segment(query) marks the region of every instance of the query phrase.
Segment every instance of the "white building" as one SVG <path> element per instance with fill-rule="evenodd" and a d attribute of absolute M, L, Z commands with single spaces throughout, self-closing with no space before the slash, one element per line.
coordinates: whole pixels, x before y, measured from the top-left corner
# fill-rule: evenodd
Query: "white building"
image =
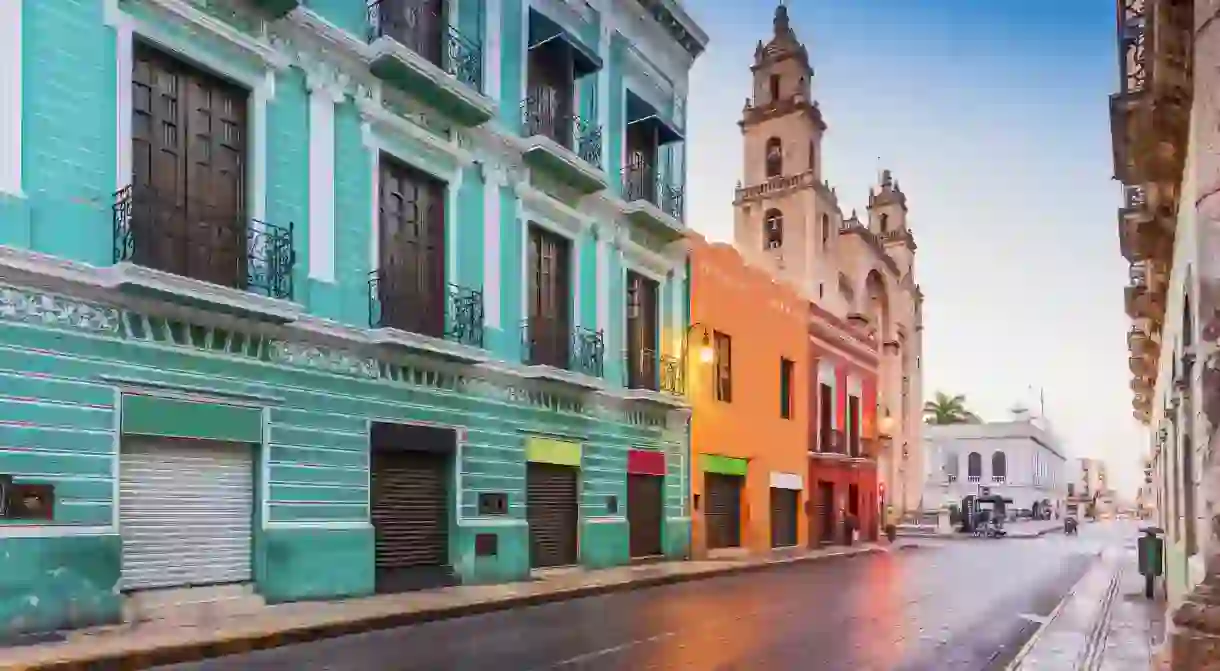
<path fill-rule="evenodd" d="M 1026 409 L 1016 408 L 1011 421 L 970 424 L 932 425 L 925 426 L 924 443 L 926 452 L 925 507 L 931 508 L 943 504 L 960 504 L 962 497 L 978 493 L 980 486 L 990 487 L 990 492 L 1012 498 L 1012 510 L 1036 512 L 1049 510 L 1052 517 L 1064 509 L 1066 457 L 1043 420 L 1032 418 Z"/>

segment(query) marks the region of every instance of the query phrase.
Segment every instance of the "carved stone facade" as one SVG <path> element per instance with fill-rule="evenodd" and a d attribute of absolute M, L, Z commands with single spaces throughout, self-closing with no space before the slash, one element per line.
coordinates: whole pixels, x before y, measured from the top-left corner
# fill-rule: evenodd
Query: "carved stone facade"
<path fill-rule="evenodd" d="M 923 468 L 919 453 L 922 401 L 922 294 L 914 279 L 915 242 L 907 221 L 907 199 L 889 170 L 884 171 L 868 198 L 865 221 L 854 211 L 845 218 L 837 192 L 823 177 L 822 141 L 828 125 L 811 93 L 814 74 L 809 53 L 792 29 L 785 6 L 776 8 L 772 39 L 757 45 L 753 71 L 753 90 L 743 109 L 744 180 L 736 191 L 734 243 L 746 261 L 794 287 L 817 309 L 811 313 L 811 334 L 816 342 L 826 343 L 827 318 L 860 336 L 870 354 L 862 359 L 815 346 L 810 357 L 844 372 L 835 379 L 862 378 L 864 388 L 875 387 L 875 393 L 856 392 L 877 405 L 876 424 L 864 423 L 865 438 L 880 440 L 878 488 L 891 519 L 920 507 Z M 860 360 L 877 361 L 864 366 Z"/>

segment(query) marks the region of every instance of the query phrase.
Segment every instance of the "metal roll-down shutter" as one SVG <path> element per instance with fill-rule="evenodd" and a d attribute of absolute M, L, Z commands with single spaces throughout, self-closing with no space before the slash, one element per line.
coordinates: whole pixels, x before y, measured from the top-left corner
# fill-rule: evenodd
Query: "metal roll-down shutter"
<path fill-rule="evenodd" d="M 579 521 L 578 504 L 578 470 L 571 467 L 540 463 L 529 463 L 527 469 L 527 513 L 531 550 L 531 567 L 567 566 L 577 563 L 577 538 Z"/>
<path fill-rule="evenodd" d="M 437 572 L 449 565 L 449 454 L 387 449 L 373 451 L 371 477 L 371 515 L 375 536 L 375 564 L 379 591 L 391 591 L 421 586 L 412 584 L 414 580 L 428 581 L 421 577 L 427 573 L 437 580 L 445 571 Z"/>
<path fill-rule="evenodd" d="M 706 501 L 705 516 L 707 531 L 707 547 L 713 549 L 718 548 L 739 547 L 741 535 L 741 492 L 742 478 L 738 476 L 708 473 L 705 480 Z"/>
<path fill-rule="evenodd" d="M 790 489 L 772 488 L 770 492 L 771 502 L 771 547 L 786 547 L 795 546 L 797 542 L 797 526 L 799 491 Z"/>
<path fill-rule="evenodd" d="M 662 528 L 663 506 L 662 498 L 664 478 L 660 476 L 639 474 L 628 474 L 627 513 L 629 525 L 629 534 L 630 556 L 635 557 L 644 557 L 662 554 Z"/>
<path fill-rule="evenodd" d="M 122 542 L 121 589 L 126 590 L 177 587 L 245 582 L 251 579 L 251 545 L 254 496 L 254 450 L 250 445 L 186 439 L 125 438 L 120 449 L 119 525 Z"/>

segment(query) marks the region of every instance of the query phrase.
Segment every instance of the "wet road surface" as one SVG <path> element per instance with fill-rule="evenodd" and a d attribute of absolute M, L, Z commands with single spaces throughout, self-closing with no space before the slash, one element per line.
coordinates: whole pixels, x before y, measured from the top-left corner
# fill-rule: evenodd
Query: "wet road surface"
<path fill-rule="evenodd" d="M 1002 668 L 1036 629 L 1036 618 L 1048 614 L 1084 571 L 1100 546 L 1120 540 L 1114 526 L 1083 524 L 1078 539 L 1055 534 L 1040 539 L 958 541 L 882 554 L 801 564 L 759 572 L 564 602 L 321 641 L 166 668 L 161 671 L 396 671 L 695 670 L 700 671 L 812 669 L 823 671 L 986 671 Z"/>

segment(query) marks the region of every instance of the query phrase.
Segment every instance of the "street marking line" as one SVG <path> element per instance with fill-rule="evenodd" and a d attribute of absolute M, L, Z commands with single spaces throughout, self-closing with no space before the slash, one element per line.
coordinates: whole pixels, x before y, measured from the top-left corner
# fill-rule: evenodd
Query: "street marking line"
<path fill-rule="evenodd" d="M 559 661 L 545 668 L 550 669 L 557 669 L 586 662 L 597 658 L 618 653 L 631 648 L 646 644 L 653 643 L 676 636 L 678 632 L 666 632 L 649 637 L 630 641 L 614 646 L 579 655 Z"/>
<path fill-rule="evenodd" d="M 1041 625 L 1047 624 L 1050 620 L 1050 616 L 1042 616 L 1031 613 L 1023 613 L 1018 615 L 1018 618 L 1022 619 Z"/>

